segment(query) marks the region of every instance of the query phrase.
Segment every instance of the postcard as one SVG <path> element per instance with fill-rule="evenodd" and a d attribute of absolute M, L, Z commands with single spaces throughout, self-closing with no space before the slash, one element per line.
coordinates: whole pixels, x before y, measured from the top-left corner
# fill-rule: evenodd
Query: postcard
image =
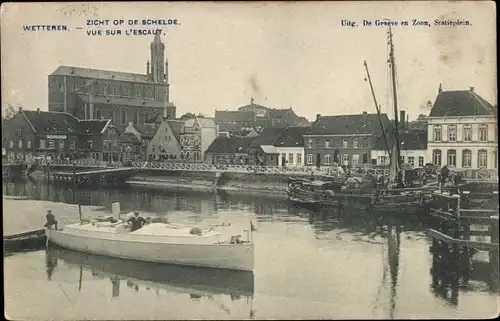
<path fill-rule="evenodd" d="M 498 159 L 496 18 L 494 1 L 279 1 L 189 2 L 118 2 L 2 3 L 1 11 L 2 183 L 3 197 L 5 318 L 15 320 L 67 320 L 306 319 L 487 318 L 499 315 Z"/>

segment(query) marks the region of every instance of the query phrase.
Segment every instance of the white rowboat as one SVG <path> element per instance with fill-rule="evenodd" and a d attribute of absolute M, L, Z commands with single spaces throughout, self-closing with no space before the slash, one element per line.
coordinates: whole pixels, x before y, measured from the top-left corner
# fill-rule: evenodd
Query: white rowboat
<path fill-rule="evenodd" d="M 122 221 L 114 223 L 93 221 L 88 223 L 82 223 L 70 224 L 59 230 L 47 229 L 48 242 L 73 250 L 119 258 L 151 262 L 183 265 L 247 271 L 254 271 L 254 245 L 250 240 L 235 242 L 234 237 L 213 229 L 202 231 L 201 235 L 191 234 L 191 227 L 174 224 L 154 223 L 148 224 L 138 230 L 131 232 L 126 227 L 126 223 Z"/>

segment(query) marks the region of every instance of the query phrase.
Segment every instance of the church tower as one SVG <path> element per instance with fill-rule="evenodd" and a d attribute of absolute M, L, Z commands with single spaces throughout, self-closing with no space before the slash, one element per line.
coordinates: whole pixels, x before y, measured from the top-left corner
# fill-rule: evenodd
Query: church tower
<path fill-rule="evenodd" d="M 159 83 L 164 81 L 164 67 L 165 45 L 161 41 L 159 32 L 157 32 L 152 43 L 150 47 L 151 49 L 151 74 L 150 76 L 152 81 Z"/>

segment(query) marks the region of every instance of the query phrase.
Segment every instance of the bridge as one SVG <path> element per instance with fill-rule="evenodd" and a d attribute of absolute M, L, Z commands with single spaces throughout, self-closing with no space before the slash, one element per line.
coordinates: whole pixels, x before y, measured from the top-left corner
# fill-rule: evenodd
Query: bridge
<path fill-rule="evenodd" d="M 302 175 L 329 176 L 336 177 L 340 174 L 338 169 L 333 167 L 324 167 L 320 168 L 304 166 L 300 167 L 256 166 L 258 165 L 215 165 L 204 163 L 182 163 L 160 162 L 133 162 L 126 165 L 118 162 L 112 163 L 89 159 L 71 161 L 63 160 L 41 161 L 28 163 L 24 162 L 3 162 L 3 166 L 17 166 L 23 164 L 31 165 L 36 164 L 49 167 L 100 169 L 101 170 L 89 170 L 84 172 L 80 171 L 78 175 L 108 174 L 113 173 L 129 171 L 133 169 L 137 170 L 174 171 L 206 172 L 223 173 L 221 172 L 250 174 L 287 175 Z M 460 172 L 467 181 L 487 182 L 498 181 L 498 169 L 452 169 L 452 173 L 456 172 Z M 357 174 L 367 174 L 388 176 L 388 169 L 380 168 L 374 168 L 367 166 L 362 166 L 351 170 L 351 171 Z"/>

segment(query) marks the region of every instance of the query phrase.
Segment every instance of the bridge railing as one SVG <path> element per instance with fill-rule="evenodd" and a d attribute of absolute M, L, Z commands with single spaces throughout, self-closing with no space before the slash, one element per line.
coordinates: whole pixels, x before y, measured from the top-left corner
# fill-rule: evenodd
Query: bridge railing
<path fill-rule="evenodd" d="M 62 166 L 66 166 L 70 167 L 75 166 L 80 167 L 99 168 L 118 167 L 122 165 L 120 164 L 116 164 L 114 165 L 107 162 L 100 161 L 96 160 L 77 160 L 73 161 L 69 160 L 51 160 L 49 161 L 45 160 L 44 160 L 37 162 L 42 165 Z"/>

